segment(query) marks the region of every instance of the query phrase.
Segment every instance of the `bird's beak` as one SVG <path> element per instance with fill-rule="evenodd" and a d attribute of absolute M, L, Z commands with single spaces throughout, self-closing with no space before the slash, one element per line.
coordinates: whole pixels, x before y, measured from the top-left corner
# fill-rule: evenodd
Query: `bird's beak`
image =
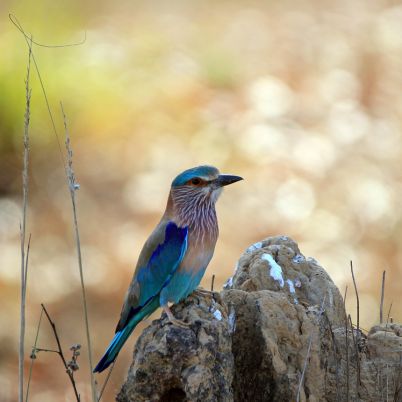
<path fill-rule="evenodd" d="M 217 188 L 221 187 L 234 183 L 238 181 L 243 180 L 243 178 L 239 176 L 224 174 L 222 174 L 218 176 L 218 178 L 214 180 L 214 184 L 216 187 Z"/>

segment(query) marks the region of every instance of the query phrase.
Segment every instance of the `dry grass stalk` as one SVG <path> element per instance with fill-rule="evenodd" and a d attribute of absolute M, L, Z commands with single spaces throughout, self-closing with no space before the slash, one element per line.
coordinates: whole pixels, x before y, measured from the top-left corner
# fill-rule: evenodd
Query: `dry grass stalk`
<path fill-rule="evenodd" d="M 21 283 L 20 326 L 19 349 L 19 379 L 18 388 L 19 402 L 23 402 L 24 394 L 24 377 L 25 337 L 25 320 L 26 298 L 26 289 L 27 285 L 26 278 L 28 266 L 29 248 L 25 254 L 26 230 L 26 221 L 28 200 L 29 180 L 28 167 L 29 169 L 29 134 L 30 112 L 31 89 L 29 83 L 30 83 L 31 51 L 31 46 L 29 46 L 27 72 L 25 83 L 25 94 L 26 102 L 24 120 L 24 131 L 23 144 L 24 148 L 23 161 L 22 182 L 23 198 L 22 222 L 20 226 L 21 254 Z"/>
<path fill-rule="evenodd" d="M 353 282 L 355 291 L 356 299 L 357 318 L 356 324 L 357 328 L 357 337 L 359 337 L 360 329 L 359 325 L 360 321 L 360 311 L 359 296 L 356 282 L 353 269 L 353 263 L 354 262 L 350 261 L 350 265 Z"/>
<path fill-rule="evenodd" d="M 345 332 L 346 362 L 346 401 L 349 401 L 349 386 L 350 388 L 349 381 L 350 364 L 349 359 L 349 348 L 348 327 L 349 329 L 348 321 L 348 317 L 346 311 L 346 299 L 348 287 L 346 286 L 345 290 L 344 299 L 344 304 L 345 324 Z M 353 332 L 353 327 L 352 330 Z"/>
<path fill-rule="evenodd" d="M 359 396 L 360 376 L 360 356 L 359 352 L 360 336 L 360 310 L 359 295 L 353 269 L 353 263 L 354 262 L 350 261 L 350 265 L 353 282 L 355 291 L 356 299 L 357 320 L 356 323 L 356 335 L 355 346 L 356 350 L 357 368 L 357 383 L 356 387 L 357 389 L 357 393 Z M 353 327 L 351 323 L 352 333 L 353 335 Z"/>
<path fill-rule="evenodd" d="M 98 402 L 100 401 L 102 397 L 107 384 L 110 378 L 112 372 L 115 365 L 115 360 L 111 365 L 108 372 L 107 376 L 101 389 L 100 392 L 98 399 Z"/>
<path fill-rule="evenodd" d="M 26 84 L 26 106 L 25 121 L 24 144 L 23 194 L 23 221 L 20 226 L 21 238 L 21 254 L 22 258 L 21 267 L 21 323 L 19 353 L 19 402 L 23 402 L 24 348 L 25 326 L 25 306 L 27 263 L 28 253 L 25 258 L 25 243 L 26 213 L 28 189 L 28 161 L 29 141 L 28 132 L 30 113 L 30 95 L 29 82 L 30 64 L 32 60 L 36 71 L 51 121 L 53 130 L 57 140 L 62 163 L 67 175 L 69 183 L 73 177 L 72 166 L 72 161 L 69 161 L 69 169 L 67 168 L 61 146 L 57 130 L 46 92 L 40 71 L 36 60 L 32 50 L 32 44 L 45 47 L 63 47 L 80 45 L 86 41 L 86 34 L 83 42 L 64 45 L 44 45 L 33 41 L 27 34 L 18 20 L 13 14 L 8 14 L 11 21 L 23 35 L 29 49 L 29 60 Z M 81 281 L 84 303 L 84 312 L 86 327 L 92 392 L 93 402 L 96 402 L 96 394 L 94 378 L 92 371 L 92 365 L 91 346 L 89 334 L 88 316 L 87 312 L 85 292 L 82 270 L 81 252 L 80 247 L 74 192 L 77 188 L 75 187 L 72 193 L 70 184 L 69 186 L 73 204 L 74 222 L 77 242 Z M 32 362 L 31 360 L 30 376 L 32 371 Z M 67 132 L 66 122 L 64 118 L 64 124 Z M 28 391 L 25 397 L 28 398 Z"/>
<path fill-rule="evenodd" d="M 30 50 L 31 54 L 31 58 L 33 62 L 42 91 L 45 101 L 47 109 L 51 122 L 53 131 L 55 135 L 57 142 L 60 156 L 63 167 L 65 170 L 66 166 L 62 149 L 62 148 L 57 129 L 53 115 L 47 95 L 42 77 L 34 54 L 32 50 L 32 43 L 38 46 L 43 47 L 54 48 L 63 47 L 78 46 L 82 44 L 86 41 L 86 34 L 83 41 L 77 43 L 58 45 L 45 45 L 31 40 L 33 39 L 29 37 L 23 27 L 18 20 L 16 16 L 10 13 L 9 18 L 11 21 L 22 34 Z"/>
<path fill-rule="evenodd" d="M 26 391 L 25 402 L 28 402 L 29 393 L 32 374 L 34 362 L 36 358 L 35 353 L 36 348 L 37 350 L 37 345 L 39 337 L 39 333 L 41 325 L 43 313 L 43 309 L 42 307 L 39 319 L 35 338 L 34 345 L 32 348 L 31 357 L 30 355 L 31 361 L 29 370 L 29 374 Z"/>
<path fill-rule="evenodd" d="M 382 280 L 381 294 L 380 307 L 380 324 L 384 323 L 383 322 L 383 308 L 384 296 L 385 280 L 386 272 L 385 270 L 383 271 Z"/>
<path fill-rule="evenodd" d="M 81 287 L 83 303 L 84 317 L 85 324 L 89 364 L 91 384 L 92 398 L 93 402 L 97 401 L 95 378 L 94 379 L 93 369 L 92 350 L 89 326 L 88 308 L 87 305 L 85 284 L 83 270 L 81 247 L 76 205 L 75 192 L 79 189 L 79 185 L 76 181 L 73 166 L 73 160 L 72 158 L 73 154 L 71 146 L 66 116 L 62 104 L 61 105 L 61 109 L 63 117 L 65 132 L 65 142 L 67 154 L 67 163 L 66 170 L 72 205 L 74 230 L 75 235 L 78 259 L 78 264 L 80 276 Z"/>

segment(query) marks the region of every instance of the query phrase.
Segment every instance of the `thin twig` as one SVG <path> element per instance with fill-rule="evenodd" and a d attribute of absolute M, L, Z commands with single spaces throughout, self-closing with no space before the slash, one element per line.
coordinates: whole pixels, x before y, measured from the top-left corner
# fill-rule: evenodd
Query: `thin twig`
<path fill-rule="evenodd" d="M 384 335 L 385 341 L 388 335 L 388 331 L 387 330 L 388 328 L 390 315 L 393 303 L 392 301 L 389 307 L 387 317 L 385 329 L 385 337 Z M 389 371 L 388 362 L 386 365 L 386 401 L 388 401 L 388 377 Z M 382 368 L 384 368 L 383 364 L 382 363 Z M 385 274 L 385 271 L 384 272 Z M 383 277 L 384 279 L 384 276 Z"/>
<path fill-rule="evenodd" d="M 360 334 L 360 311 L 359 296 L 356 282 L 353 269 L 353 263 L 354 262 L 350 261 L 351 272 L 355 291 L 356 299 L 357 318 L 356 327 L 356 340 L 355 344 L 356 348 L 357 370 L 357 393 L 359 396 L 360 374 L 360 356 L 359 352 Z M 353 332 L 353 325 L 352 327 L 352 334 Z"/>
<path fill-rule="evenodd" d="M 23 138 L 24 152 L 23 160 L 22 183 L 23 198 L 22 223 L 20 227 L 21 255 L 21 291 L 20 320 L 19 354 L 19 375 L 18 388 L 19 402 L 23 402 L 24 394 L 24 377 L 25 337 L 25 319 L 26 297 L 26 276 L 28 253 L 25 257 L 26 224 L 26 222 L 28 200 L 29 180 L 29 175 L 28 171 L 29 163 L 29 134 L 30 110 L 31 90 L 29 84 L 30 80 L 31 52 L 31 48 L 29 49 L 28 58 L 27 73 L 25 83 L 25 91 L 26 103 L 24 119 L 24 134 Z"/>
<path fill-rule="evenodd" d="M 76 182 L 73 168 L 72 151 L 69 134 L 66 115 L 64 111 L 62 103 L 60 103 L 63 117 L 65 132 L 65 142 L 67 154 L 67 175 L 72 205 L 73 215 L 74 231 L 75 235 L 79 269 L 83 304 L 85 326 L 86 332 L 88 355 L 90 373 L 92 396 L 93 402 L 97 401 L 95 380 L 93 371 L 92 350 L 89 326 L 88 308 L 87 305 L 85 284 L 83 271 L 82 258 L 80 239 L 78 224 L 77 212 L 75 196 L 75 191 L 79 189 L 79 184 Z"/>
<path fill-rule="evenodd" d="M 86 31 L 84 37 L 80 42 L 75 43 L 58 45 L 54 45 L 44 44 L 31 40 L 32 43 L 40 47 L 51 48 L 60 48 L 78 46 L 84 44 L 86 41 Z M 22 26 L 15 15 L 11 13 L 10 12 L 9 17 L 11 21 L 24 36 L 26 39 L 30 39 L 29 35 L 25 32 Z"/>
<path fill-rule="evenodd" d="M 352 332 L 353 343 L 357 346 L 355 337 L 354 333 L 354 329 L 353 324 L 351 317 L 350 313 L 349 315 L 348 313 L 348 318 L 349 324 L 351 328 Z"/>
<path fill-rule="evenodd" d="M 390 316 L 391 310 L 393 305 L 393 301 L 392 300 L 388 311 L 386 324 L 386 328 L 388 327 Z"/>
<path fill-rule="evenodd" d="M 10 18 L 14 24 L 22 33 L 29 49 L 31 56 L 39 81 L 45 101 L 48 112 L 51 122 L 53 131 L 55 135 L 57 142 L 60 156 L 63 167 L 66 171 L 64 156 L 62 150 L 61 144 L 56 126 L 53 115 L 47 95 L 42 77 L 32 48 L 32 44 L 28 39 L 26 34 L 23 28 L 16 18 L 14 16 L 14 21 L 10 16 Z"/>
<path fill-rule="evenodd" d="M 113 363 L 111 365 L 106 378 L 102 387 L 99 395 L 98 402 L 100 401 L 103 395 L 103 393 L 105 389 L 110 377 L 112 372 L 115 365 L 115 361 L 113 361 Z"/>
<path fill-rule="evenodd" d="M 348 288 L 347 284 L 345 288 L 344 299 L 343 297 L 344 303 L 344 308 L 346 314 L 346 306 L 345 308 L 347 294 Z"/>
<path fill-rule="evenodd" d="M 32 349 L 30 366 L 29 371 L 29 375 L 27 384 L 25 402 L 28 402 L 29 392 L 31 379 L 32 375 L 33 367 L 35 359 L 33 355 L 34 355 L 39 337 L 39 333 L 42 320 L 43 313 L 43 309 L 42 307 L 39 319 L 35 338 L 34 345 Z"/>
<path fill-rule="evenodd" d="M 52 320 L 45 307 L 44 304 L 41 304 L 43 310 L 52 328 L 55 339 L 57 344 L 58 352 L 57 352 L 59 355 L 62 361 L 65 368 L 67 374 L 73 387 L 77 402 L 80 402 L 80 396 L 78 393 L 73 373 L 69 368 L 68 366 L 62 350 L 61 345 L 56 328 L 55 324 Z"/>
<path fill-rule="evenodd" d="M 351 272 L 354 286 L 356 296 L 357 310 L 357 335 L 359 338 L 359 330 L 360 332 L 359 325 L 359 296 L 358 292 L 355 278 L 353 268 L 353 263 L 354 262 L 350 261 Z"/>
<path fill-rule="evenodd" d="M 350 315 L 349 313 L 348 318 L 352 333 L 352 337 L 356 355 L 356 365 L 357 371 L 356 369 L 357 374 L 356 385 L 357 395 L 359 395 L 360 375 L 360 357 L 359 353 L 358 336 L 359 332 L 356 332 L 356 337 L 355 337 L 353 325 L 352 320 Z"/>
<path fill-rule="evenodd" d="M 43 348 L 37 348 L 39 347 L 35 348 L 35 352 L 46 352 L 55 353 L 59 354 L 59 351 L 58 350 Z"/>
<path fill-rule="evenodd" d="M 345 289 L 344 300 L 344 304 L 345 324 L 345 333 L 346 353 L 346 376 L 347 374 L 346 381 L 346 401 L 348 402 L 349 400 L 349 374 L 350 370 L 349 363 L 349 349 L 348 328 L 348 319 L 346 311 L 346 299 L 348 287 L 347 285 Z M 352 330 L 353 332 L 353 327 Z"/>
<path fill-rule="evenodd" d="M 384 296 L 385 280 L 386 272 L 384 269 L 382 276 L 382 283 L 381 292 L 380 309 L 380 324 L 384 323 L 383 322 L 383 308 Z"/>
<path fill-rule="evenodd" d="M 28 268 L 29 256 L 31 240 L 31 234 L 30 232 L 27 245 L 27 249 L 25 261 L 24 277 L 25 279 L 25 288 L 24 297 L 26 297 L 27 282 L 28 274 Z"/>
<path fill-rule="evenodd" d="M 211 292 L 215 291 L 214 290 L 215 275 L 215 274 L 212 275 L 211 286 Z"/>

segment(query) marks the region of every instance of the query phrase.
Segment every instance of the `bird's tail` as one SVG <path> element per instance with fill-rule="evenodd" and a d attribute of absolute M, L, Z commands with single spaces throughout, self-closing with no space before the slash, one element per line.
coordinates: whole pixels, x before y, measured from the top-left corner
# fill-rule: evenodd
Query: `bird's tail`
<path fill-rule="evenodd" d="M 105 353 L 93 371 L 94 373 L 101 372 L 106 369 L 109 365 L 113 363 L 124 344 L 133 331 L 137 324 L 143 319 L 149 315 L 159 307 L 159 298 L 155 297 L 148 302 L 135 316 L 133 316 L 126 327 L 119 331 L 117 331 L 114 337 L 110 343 Z"/>

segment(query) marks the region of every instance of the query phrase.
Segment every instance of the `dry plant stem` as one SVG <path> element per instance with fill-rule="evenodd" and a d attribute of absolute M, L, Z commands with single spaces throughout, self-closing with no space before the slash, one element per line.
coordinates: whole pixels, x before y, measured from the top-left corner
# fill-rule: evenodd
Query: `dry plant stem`
<path fill-rule="evenodd" d="M 45 44 L 34 41 L 31 38 L 31 43 L 32 43 L 40 47 L 51 48 L 60 48 L 78 46 L 84 44 L 86 41 L 86 31 L 85 34 L 84 39 L 79 42 L 75 43 L 58 45 L 53 45 Z M 22 27 L 18 20 L 16 16 L 11 13 L 10 12 L 9 17 L 11 21 L 24 36 L 27 40 L 29 37 Z"/>
<path fill-rule="evenodd" d="M 82 262 L 82 257 L 78 224 L 76 204 L 75 196 L 75 192 L 79 187 L 75 180 L 75 177 L 73 169 L 72 152 L 66 116 L 64 112 L 63 106 L 61 103 L 61 109 L 63 116 L 64 126 L 65 130 L 67 158 L 67 176 L 72 204 L 74 228 L 76 243 L 78 258 L 78 262 L 80 277 L 83 305 L 87 344 L 91 384 L 92 398 L 93 402 L 97 401 L 95 381 L 93 370 L 92 351 L 91 340 L 89 326 L 88 310 L 87 305 L 85 285 Z"/>
<path fill-rule="evenodd" d="M 356 299 L 357 319 L 356 332 L 355 349 L 356 347 L 357 368 L 357 390 L 359 389 L 360 381 L 360 370 L 359 351 L 359 343 L 360 337 L 359 316 L 360 310 L 359 305 L 359 296 L 356 282 L 353 269 L 353 263 L 354 262 L 350 261 L 351 272 L 355 291 Z M 353 327 L 351 323 L 352 333 L 353 335 Z"/>
<path fill-rule="evenodd" d="M 55 338 L 57 345 L 58 350 L 57 352 L 59 355 L 62 361 L 65 368 L 67 374 L 73 387 L 75 395 L 77 402 L 80 402 L 80 396 L 78 393 L 75 382 L 73 374 L 69 369 L 61 347 L 60 341 L 58 335 L 55 325 L 43 304 L 41 304 L 43 310 L 52 328 Z"/>
<path fill-rule="evenodd" d="M 351 272 L 355 291 L 356 297 L 357 320 L 356 333 L 356 339 L 357 337 L 355 344 L 356 349 L 357 367 L 357 394 L 359 394 L 360 376 L 360 370 L 359 349 L 360 332 L 359 321 L 359 315 L 360 311 L 359 304 L 359 296 L 356 282 L 353 269 L 353 263 L 354 262 L 350 261 Z M 353 332 L 353 325 L 352 327 L 352 334 Z"/>
<path fill-rule="evenodd" d="M 28 268 L 29 256 L 31 240 L 31 234 L 30 232 L 27 245 L 27 249 L 25 261 L 24 277 L 25 279 L 25 287 L 24 298 L 26 297 L 26 293 L 28 273 Z"/>
<path fill-rule="evenodd" d="M 387 316 L 386 327 L 387 328 L 389 323 L 390 315 L 393 304 L 393 302 L 391 302 L 388 312 Z"/>
<path fill-rule="evenodd" d="M 345 333 L 346 353 L 346 401 L 348 402 L 349 400 L 349 369 L 350 371 L 349 362 L 349 351 L 348 326 L 348 318 L 346 312 L 346 299 L 348 287 L 346 286 L 345 290 L 344 299 L 344 304 L 345 324 Z"/>
<path fill-rule="evenodd" d="M 30 385 L 32 374 L 34 362 L 35 359 L 31 357 L 31 361 L 29 370 L 29 374 L 26 391 L 25 402 L 28 402 L 29 392 Z M 39 335 L 40 328 L 42 320 L 43 313 L 43 309 L 42 307 L 38 323 L 33 350 L 37 350 L 36 346 L 37 346 Z"/>
<path fill-rule="evenodd" d="M 353 268 L 353 263 L 354 262 L 350 261 L 351 272 L 354 286 L 356 296 L 357 312 L 357 336 L 359 339 L 359 334 L 360 330 L 359 325 L 359 310 L 360 312 L 359 305 L 359 296 L 358 292 L 355 278 Z"/>
<path fill-rule="evenodd" d="M 25 316 L 26 294 L 26 277 L 28 253 L 25 257 L 26 222 L 28 200 L 29 178 L 28 172 L 29 160 L 29 134 L 30 108 L 31 90 L 29 84 L 30 76 L 31 50 L 29 47 L 27 73 L 25 83 L 25 91 L 26 103 L 24 119 L 24 132 L 23 143 L 24 147 L 23 166 L 22 178 L 23 188 L 23 201 L 22 222 L 20 226 L 21 254 L 21 286 L 20 325 L 19 350 L 19 381 L 18 388 L 19 402 L 23 402 L 24 394 L 24 360 L 25 352 L 24 348 L 25 338 Z"/>
<path fill-rule="evenodd" d="M 60 141 L 59 137 L 53 116 L 48 99 L 44 84 L 38 66 L 35 56 L 32 49 L 32 44 L 28 38 L 28 36 L 19 22 L 15 16 L 9 13 L 9 17 L 12 22 L 20 31 L 23 35 L 26 42 L 28 46 L 34 66 L 36 71 L 45 101 L 48 112 L 51 122 L 54 134 L 55 134 L 63 167 L 65 169 L 65 165 L 64 158 Z"/>
<path fill-rule="evenodd" d="M 353 343 L 355 349 L 356 357 L 355 355 L 356 361 L 356 368 L 357 368 L 356 373 L 357 377 L 356 380 L 356 385 L 357 395 L 359 395 L 360 377 L 360 359 L 358 341 L 359 338 L 357 336 L 355 337 L 354 333 L 352 320 L 350 315 L 348 315 L 348 318 L 349 324 L 351 328 L 352 333 Z M 357 332 L 358 336 L 359 332 Z"/>
<path fill-rule="evenodd" d="M 40 352 L 46 352 L 55 353 L 59 354 L 59 351 L 57 350 L 42 348 L 35 348 L 35 351 Z"/>
<path fill-rule="evenodd" d="M 215 274 L 212 275 L 211 286 L 211 292 L 215 291 L 214 290 L 215 275 Z"/>
<path fill-rule="evenodd" d="M 109 371 L 108 372 L 107 376 L 102 387 L 98 398 L 98 402 L 100 401 L 102 397 L 107 384 L 109 380 L 115 364 L 115 360 L 110 367 Z"/>
<path fill-rule="evenodd" d="M 384 323 L 383 322 L 383 308 L 384 296 L 385 280 L 386 272 L 385 270 L 383 271 L 382 280 L 381 294 L 380 309 L 380 324 Z"/>
<path fill-rule="evenodd" d="M 386 338 L 388 334 L 387 327 L 388 329 L 390 315 L 393 303 L 392 301 L 391 303 L 388 311 L 386 323 L 386 327 L 385 338 Z M 389 369 L 388 364 L 387 362 L 386 369 L 386 399 L 388 402 L 388 393 L 389 377 L 388 379 Z M 383 277 L 384 279 L 384 275 L 383 273 Z M 385 274 L 385 271 L 384 272 Z"/>

